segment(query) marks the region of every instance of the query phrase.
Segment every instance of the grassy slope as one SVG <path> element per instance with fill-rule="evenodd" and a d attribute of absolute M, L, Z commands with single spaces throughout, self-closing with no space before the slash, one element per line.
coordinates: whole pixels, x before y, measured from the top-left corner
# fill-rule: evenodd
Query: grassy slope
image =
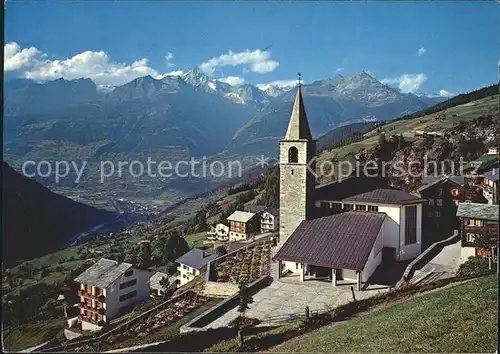
<path fill-rule="evenodd" d="M 342 324 L 329 326 L 283 344 L 272 350 L 279 352 L 494 352 L 497 346 L 497 333 L 498 277 L 493 275 L 427 294 L 417 298 L 366 314 Z"/>
<path fill-rule="evenodd" d="M 65 321 L 61 318 L 58 318 L 50 320 L 36 322 L 17 327 L 12 330 L 9 328 L 4 328 L 4 341 L 5 349 L 9 351 L 17 351 L 38 345 L 46 341 L 53 339 L 57 334 L 61 332 L 64 327 Z"/>

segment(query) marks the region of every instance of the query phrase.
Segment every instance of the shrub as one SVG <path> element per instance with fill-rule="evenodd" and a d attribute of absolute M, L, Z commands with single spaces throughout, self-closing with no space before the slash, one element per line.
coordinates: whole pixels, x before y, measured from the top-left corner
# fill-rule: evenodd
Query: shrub
<path fill-rule="evenodd" d="M 474 257 L 469 257 L 469 259 L 461 265 L 457 273 L 457 276 L 466 276 L 483 274 L 489 271 L 488 259 L 484 257 L 480 256 L 472 256 Z"/>
<path fill-rule="evenodd" d="M 240 328 L 246 328 L 253 327 L 261 323 L 259 319 L 247 317 L 239 316 L 229 322 L 229 327 Z"/>

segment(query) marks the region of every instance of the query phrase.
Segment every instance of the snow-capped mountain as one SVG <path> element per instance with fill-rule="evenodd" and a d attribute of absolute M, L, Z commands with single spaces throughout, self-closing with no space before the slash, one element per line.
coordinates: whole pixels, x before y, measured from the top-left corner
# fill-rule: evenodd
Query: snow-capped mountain
<path fill-rule="evenodd" d="M 223 95 L 231 91 L 233 87 L 227 83 L 214 79 L 207 75 L 202 71 L 198 68 L 193 68 L 182 76 L 182 79 L 188 84 L 198 89 L 211 93 L 215 93 Z"/>
<path fill-rule="evenodd" d="M 194 68 L 182 76 L 183 80 L 188 84 L 194 87 L 195 89 L 219 95 L 238 104 L 249 105 L 259 110 L 269 103 L 269 97 L 255 86 L 249 84 L 245 84 L 237 87 L 211 77 L 207 75 L 198 68 Z"/>
<path fill-rule="evenodd" d="M 270 85 L 266 86 L 268 87 L 263 88 L 263 90 L 262 90 L 267 96 L 276 98 L 277 97 L 281 96 L 282 94 L 286 92 L 287 91 L 283 89 L 276 86 Z"/>

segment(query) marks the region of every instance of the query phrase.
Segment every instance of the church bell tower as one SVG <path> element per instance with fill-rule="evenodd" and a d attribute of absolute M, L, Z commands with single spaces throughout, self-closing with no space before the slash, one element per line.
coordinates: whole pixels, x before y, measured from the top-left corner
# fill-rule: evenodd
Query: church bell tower
<path fill-rule="evenodd" d="M 311 218 L 314 205 L 315 175 L 311 172 L 315 170 L 315 164 L 313 160 L 316 154 L 316 140 L 312 139 L 304 105 L 301 89 L 301 78 L 299 72 L 297 91 L 287 131 L 285 137 L 280 142 L 280 217 L 279 246 L 281 247 L 288 239 L 302 221 Z"/>

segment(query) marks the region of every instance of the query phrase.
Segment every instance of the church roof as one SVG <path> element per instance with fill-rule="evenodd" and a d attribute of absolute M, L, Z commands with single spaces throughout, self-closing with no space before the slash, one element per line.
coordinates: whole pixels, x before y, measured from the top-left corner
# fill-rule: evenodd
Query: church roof
<path fill-rule="evenodd" d="M 287 131 L 284 140 L 296 140 L 303 139 L 312 140 L 312 138 L 307 118 L 304 104 L 301 91 L 301 87 L 299 85 L 297 92 L 294 103 Z"/>
<path fill-rule="evenodd" d="M 416 203 L 426 201 L 418 197 L 402 190 L 392 189 L 381 189 L 383 188 L 345 198 L 342 202 L 369 202 L 378 203 L 397 204 Z"/>
<path fill-rule="evenodd" d="M 320 200 L 340 201 L 346 198 L 354 196 L 363 193 L 375 190 L 375 189 L 387 187 L 387 181 L 383 178 L 357 177 L 353 176 L 348 178 L 316 186 L 315 199 Z"/>
<path fill-rule="evenodd" d="M 317 266 L 342 269 L 363 270 L 385 219 L 386 213 L 350 211 L 315 219 L 303 221 L 276 254 L 273 260 L 278 260 L 304 263 Z"/>

